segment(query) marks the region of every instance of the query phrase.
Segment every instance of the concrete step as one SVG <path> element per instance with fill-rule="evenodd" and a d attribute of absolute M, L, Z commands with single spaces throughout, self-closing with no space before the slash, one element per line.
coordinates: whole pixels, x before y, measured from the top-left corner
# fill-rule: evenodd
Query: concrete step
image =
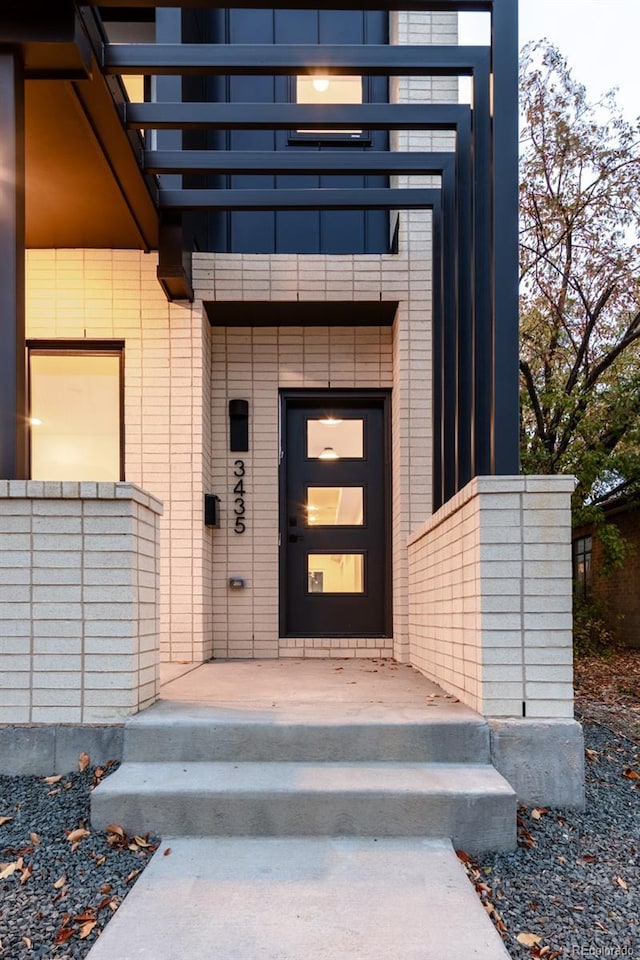
<path fill-rule="evenodd" d="M 449 837 L 455 845 L 471 852 L 514 848 L 516 800 L 513 790 L 491 765 L 479 764 L 288 762 L 184 762 L 144 763 L 126 762 L 91 793 L 92 824 L 99 829 L 114 821 L 130 833 L 154 833 L 187 836 L 292 836 Z"/>
<path fill-rule="evenodd" d="M 471 960 L 508 960 L 508 954 L 448 842 L 415 839 L 383 840 L 344 838 L 167 838 L 89 953 L 89 960 L 184 960 L 195 957 L 210 960 Z"/>
<path fill-rule="evenodd" d="M 183 761 L 299 761 L 381 761 L 489 763 L 489 727 L 484 719 L 461 705 L 429 706 L 428 699 L 422 707 L 395 705 L 391 708 L 375 703 L 355 704 L 319 704 L 291 703 L 276 709 L 208 706 L 203 704 L 162 701 L 130 720 L 126 727 L 124 759 L 132 762 Z"/>

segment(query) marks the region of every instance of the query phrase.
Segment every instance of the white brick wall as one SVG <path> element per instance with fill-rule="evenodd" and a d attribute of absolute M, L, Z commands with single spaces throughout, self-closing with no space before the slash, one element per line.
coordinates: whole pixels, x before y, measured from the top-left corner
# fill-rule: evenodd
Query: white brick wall
<path fill-rule="evenodd" d="M 159 502 L 131 484 L 59 483 L 35 481 L 0 481 L 0 723 L 114 723 L 154 702 L 158 689 L 159 614 Z"/>
<path fill-rule="evenodd" d="M 277 552 L 274 548 L 276 479 L 270 472 L 277 457 L 277 387 L 393 386 L 393 495 L 394 651 L 398 659 L 408 659 L 406 537 L 431 511 L 431 229 L 429 213 L 403 214 L 400 256 L 336 257 L 195 256 L 194 260 L 199 296 L 204 299 L 400 300 L 400 307 L 394 329 L 244 331 L 252 352 L 248 358 L 239 330 L 223 342 L 212 336 L 200 305 L 167 304 L 155 278 L 156 258 L 134 251 L 72 250 L 28 251 L 28 337 L 125 339 L 126 479 L 143 486 L 163 501 L 162 657 L 169 660 L 203 660 L 215 653 L 234 656 L 317 655 L 328 650 L 325 643 L 277 642 L 277 593 L 273 588 Z M 261 457 L 250 465 L 257 470 L 254 503 L 258 522 L 253 528 L 251 566 L 233 543 L 222 546 L 223 533 L 202 527 L 202 494 L 217 491 L 227 478 L 226 398 L 250 390 Z M 454 14 L 393 14 L 392 29 L 396 43 L 455 42 L 457 22 Z M 421 98 L 456 99 L 456 83 L 443 79 L 403 81 L 395 95 L 402 100 Z M 331 645 L 343 655 L 390 653 L 390 646 L 337 640 Z M 251 569 L 252 594 L 229 596 L 226 576 Z M 425 147 L 427 141 L 411 138 L 396 145 L 404 149 Z M 442 149 L 450 139 L 429 135 L 427 145 Z"/>
<path fill-rule="evenodd" d="M 200 311 L 187 304 L 168 304 L 156 279 L 157 257 L 133 250 L 27 250 L 27 337 L 34 339 L 117 339 L 125 341 L 125 478 L 161 499 L 166 507 L 162 520 L 162 657 L 166 660 L 200 661 L 211 655 L 211 532 L 202 525 L 203 494 L 208 488 L 210 463 L 208 323 Z"/>
<path fill-rule="evenodd" d="M 429 429 L 430 407 L 423 380 L 428 347 L 428 270 L 410 277 L 408 256 L 243 256 L 198 254 L 194 258 L 194 280 L 197 296 L 205 300 L 297 299 L 324 300 L 339 299 L 401 300 L 395 327 L 409 327 L 412 313 L 418 316 L 412 337 L 400 336 L 389 327 L 326 327 L 216 328 L 212 328 L 212 490 L 223 497 L 221 529 L 214 531 L 213 595 L 214 599 L 214 655 L 219 657 L 332 656 L 391 656 L 394 650 L 391 641 L 363 639 L 278 639 L 278 508 L 279 388 L 395 388 L 398 383 L 394 344 L 400 344 L 405 368 L 414 370 L 415 384 L 405 383 L 402 393 L 408 404 L 399 420 L 398 430 L 405 440 L 394 462 L 394 483 L 405 487 L 405 498 L 394 497 L 394 554 L 406 558 L 406 537 L 411 525 L 411 509 L 420 518 L 424 517 L 429 496 L 428 481 L 421 472 L 424 439 Z M 238 455 L 228 453 L 228 401 L 235 396 L 250 400 L 250 453 L 243 457 L 247 466 L 247 533 L 235 536 L 229 510 L 232 464 Z M 397 644 L 407 617 L 401 615 L 407 599 L 400 593 L 405 585 L 399 577 L 395 585 L 394 608 L 398 617 L 393 632 Z M 243 575 L 249 584 L 244 591 L 229 590 L 228 577 Z M 410 436 L 416 436 L 413 465 L 409 462 Z"/>
<path fill-rule="evenodd" d="M 569 718 L 573 717 L 570 522 L 570 498 L 574 485 L 573 477 L 484 477 L 475 479 L 410 537 L 409 545 L 409 588 L 411 661 L 428 676 L 482 714 L 492 717 L 522 717 L 539 718 Z"/>

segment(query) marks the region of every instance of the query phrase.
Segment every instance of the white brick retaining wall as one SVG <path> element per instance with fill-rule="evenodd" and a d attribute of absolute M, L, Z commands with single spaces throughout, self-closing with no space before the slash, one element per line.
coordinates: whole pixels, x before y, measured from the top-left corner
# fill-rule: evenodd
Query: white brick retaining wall
<path fill-rule="evenodd" d="M 410 659 L 424 674 L 486 717 L 573 718 L 572 653 L 572 611 L 570 501 L 575 481 L 570 477 L 477 477 L 409 538 Z"/>
<path fill-rule="evenodd" d="M 0 481 L 0 723 L 115 724 L 155 701 L 158 690 L 159 630 L 158 615 L 159 583 L 159 520 L 162 504 L 132 484 L 25 481 Z"/>

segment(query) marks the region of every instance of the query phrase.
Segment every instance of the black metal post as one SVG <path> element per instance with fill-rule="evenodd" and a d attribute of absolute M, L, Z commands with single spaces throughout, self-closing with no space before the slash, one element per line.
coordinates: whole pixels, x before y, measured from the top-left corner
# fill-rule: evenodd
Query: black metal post
<path fill-rule="evenodd" d="M 493 397 L 492 374 L 492 253 L 493 231 L 491 227 L 492 204 L 491 177 L 490 77 L 488 69 L 474 73 L 473 86 L 474 202 L 474 230 L 473 259 L 470 266 L 474 274 L 474 304 L 472 348 L 473 406 L 472 416 L 473 450 L 472 476 L 492 474 Z"/>
<path fill-rule="evenodd" d="M 25 211 L 24 188 L 25 163 L 24 152 L 24 82 L 22 64 L 17 51 L 0 52 L 0 343 L 0 479 L 23 479 L 27 477 L 27 415 L 25 361 Z"/>
<path fill-rule="evenodd" d="M 492 25 L 493 75 L 493 228 L 494 232 L 493 257 L 493 284 L 494 316 L 492 354 L 493 405 L 492 472 L 498 475 L 518 474 L 519 470 L 518 311 L 518 8 L 516 0 L 494 0 Z"/>

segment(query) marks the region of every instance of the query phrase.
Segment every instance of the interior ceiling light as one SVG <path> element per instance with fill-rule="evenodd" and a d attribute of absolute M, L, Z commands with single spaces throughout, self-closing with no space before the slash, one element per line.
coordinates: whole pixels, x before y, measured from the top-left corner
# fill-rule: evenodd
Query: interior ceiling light
<path fill-rule="evenodd" d="M 343 421 L 330 415 L 318 421 L 323 425 L 332 426 L 341 424 Z"/>
<path fill-rule="evenodd" d="M 327 91 L 330 85 L 330 81 L 328 77 L 321 76 L 313 77 L 312 84 L 313 88 L 318 92 L 322 93 Z"/>
<path fill-rule="evenodd" d="M 339 459 L 339 454 L 331 447 L 325 447 L 319 457 L 320 460 L 326 460 L 326 461 Z"/>
<path fill-rule="evenodd" d="M 32 417 L 31 416 L 30 421 L 31 426 L 38 426 L 42 425 L 43 421 L 40 419 L 36 417 Z"/>

